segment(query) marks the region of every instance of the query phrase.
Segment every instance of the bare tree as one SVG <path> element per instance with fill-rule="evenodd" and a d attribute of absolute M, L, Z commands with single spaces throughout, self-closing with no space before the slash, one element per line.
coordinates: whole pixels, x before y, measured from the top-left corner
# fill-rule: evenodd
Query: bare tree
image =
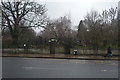
<path fill-rule="evenodd" d="M 110 19 L 109 17 L 111 23 L 110 24 L 110 29 L 112 37 L 111 38 L 111 42 L 112 44 L 110 45 L 117 45 L 118 35 L 118 27 L 117 23 L 118 25 L 117 16 L 117 7 L 115 8 L 110 8 L 109 11 L 109 15 Z"/>
<path fill-rule="evenodd" d="M 46 28 L 43 32 L 42 35 L 43 37 L 49 39 L 47 38 L 51 39 L 49 38 L 53 38 L 57 39 L 59 45 L 64 47 L 65 53 L 66 54 L 70 54 L 70 49 L 72 45 L 72 41 L 74 37 L 74 35 L 71 35 L 75 32 L 71 30 L 71 25 L 72 27 L 71 20 L 70 21 L 69 17 L 65 16 L 63 17 L 61 17 L 56 20 L 53 20 L 52 22 L 52 20 L 48 22 L 48 24 Z"/>
<path fill-rule="evenodd" d="M 93 48 L 94 46 L 95 51 L 94 49 L 95 53 L 97 53 L 98 48 L 101 46 L 105 47 L 109 45 L 111 45 L 116 46 L 118 37 L 118 28 L 117 23 L 118 25 L 117 16 L 117 8 L 112 8 L 108 10 L 104 10 L 101 15 L 100 13 L 97 13 L 99 12 L 93 10 L 89 13 L 86 15 L 84 22 L 85 22 L 85 26 L 87 27 L 89 35 L 88 33 L 87 37 L 89 37 L 90 43 Z"/>
<path fill-rule="evenodd" d="M 27 0 L 28 1 L 21 0 L 17 2 L 9 2 L 11 1 L 3 2 L 3 1 L 1 2 L 2 8 L 2 20 L 4 20 L 2 27 L 3 28 L 7 27 L 10 31 L 11 37 L 12 35 L 13 43 L 13 44 L 18 46 L 18 40 L 20 33 L 21 27 L 40 27 L 44 25 L 45 16 L 44 15 L 46 11 L 45 6 L 43 5 L 38 4 L 35 2 L 30 2 Z"/>
<path fill-rule="evenodd" d="M 57 20 L 58 23 L 56 27 L 56 32 L 57 30 L 56 34 L 58 38 L 58 39 L 64 48 L 65 54 L 70 54 L 70 50 L 72 46 L 73 39 L 71 27 L 72 25 L 70 18 L 66 16 L 62 17 Z"/>
<path fill-rule="evenodd" d="M 88 35 L 91 43 L 91 47 L 92 45 L 93 47 L 95 50 L 94 49 L 95 52 L 93 53 L 97 53 L 98 51 L 99 44 L 101 39 L 101 23 L 100 16 L 97 11 L 92 10 L 90 13 L 89 12 L 85 18 L 85 24 L 87 27 L 89 31 L 89 34 Z"/>
<path fill-rule="evenodd" d="M 103 37 L 102 35 L 102 39 L 106 40 L 106 41 L 108 45 L 113 45 L 114 47 L 117 43 L 116 44 L 118 37 L 118 28 L 117 23 L 118 25 L 117 16 L 117 8 L 111 8 L 108 10 L 104 10 L 102 14 L 100 15 L 102 27 L 102 31 L 103 29 L 102 33 Z"/>

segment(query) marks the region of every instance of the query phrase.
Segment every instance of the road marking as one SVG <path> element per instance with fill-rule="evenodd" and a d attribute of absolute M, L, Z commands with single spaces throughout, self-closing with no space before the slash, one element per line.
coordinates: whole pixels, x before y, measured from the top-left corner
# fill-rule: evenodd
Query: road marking
<path fill-rule="evenodd" d="M 35 67 L 23 67 L 24 69 L 29 70 L 37 69 L 50 70 L 59 70 L 59 68 L 47 68 Z"/>
<path fill-rule="evenodd" d="M 100 70 L 104 72 L 109 71 L 107 70 Z"/>

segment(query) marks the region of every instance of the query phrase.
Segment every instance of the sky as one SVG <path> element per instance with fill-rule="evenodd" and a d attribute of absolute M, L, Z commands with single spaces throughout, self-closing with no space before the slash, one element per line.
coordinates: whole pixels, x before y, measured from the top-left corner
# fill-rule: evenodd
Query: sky
<path fill-rule="evenodd" d="M 78 25 L 81 19 L 82 21 L 88 12 L 89 13 L 91 10 L 95 10 L 99 12 L 100 13 L 102 13 L 103 10 L 107 9 L 107 10 L 111 8 L 111 7 L 114 8 L 118 6 L 118 3 L 120 0 L 31 0 L 29 1 L 34 1 L 36 2 L 44 5 L 45 4 L 47 9 L 48 9 L 46 14 L 47 14 L 48 17 L 50 17 L 50 19 L 56 19 L 60 17 L 66 16 L 70 16 L 71 17 L 72 25 L 74 26 L 78 26 Z M 74 27 L 73 28 L 74 30 Z"/>
<path fill-rule="evenodd" d="M 118 6 L 118 4 L 119 0 L 33 0 L 36 1 L 38 3 L 42 4 L 46 4 L 46 8 L 48 9 L 47 12 L 47 16 L 51 18 L 49 19 L 56 19 L 60 17 L 65 16 L 67 15 L 71 17 L 72 25 L 74 26 L 78 26 L 78 25 L 81 19 L 82 21 L 88 12 L 89 13 L 91 10 L 95 10 L 99 12 L 100 13 L 102 13 L 103 10 L 107 9 L 107 10 L 111 8 L 111 7 L 114 8 Z M 73 28 L 74 30 L 74 27 Z"/>

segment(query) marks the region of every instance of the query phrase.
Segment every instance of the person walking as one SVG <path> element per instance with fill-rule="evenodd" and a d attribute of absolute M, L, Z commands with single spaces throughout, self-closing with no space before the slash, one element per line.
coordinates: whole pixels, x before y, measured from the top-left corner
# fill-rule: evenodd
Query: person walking
<path fill-rule="evenodd" d="M 112 57 L 112 50 L 110 46 L 107 48 L 107 53 L 105 57 Z"/>

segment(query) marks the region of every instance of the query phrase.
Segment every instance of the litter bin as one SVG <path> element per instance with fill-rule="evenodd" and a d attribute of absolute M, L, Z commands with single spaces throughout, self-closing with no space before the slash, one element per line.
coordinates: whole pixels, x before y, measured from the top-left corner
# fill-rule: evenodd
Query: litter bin
<path fill-rule="evenodd" d="M 78 53 L 78 51 L 76 50 L 74 50 L 74 55 L 77 55 Z"/>

